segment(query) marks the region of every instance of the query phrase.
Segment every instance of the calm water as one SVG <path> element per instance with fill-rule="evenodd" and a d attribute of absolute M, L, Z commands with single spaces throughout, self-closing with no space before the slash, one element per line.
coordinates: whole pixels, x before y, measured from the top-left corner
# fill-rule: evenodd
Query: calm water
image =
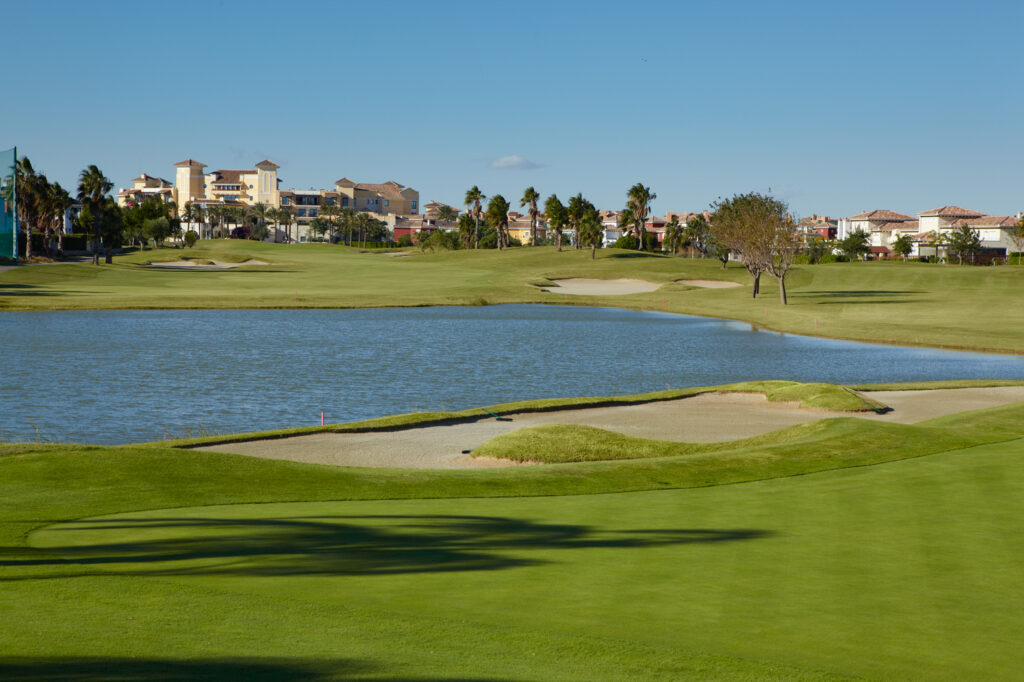
<path fill-rule="evenodd" d="M 1024 357 L 871 345 L 758 331 L 747 324 L 714 319 L 598 308 L 511 305 L 507 306 L 355 310 L 111 311 L 0 313 L 0 440 L 44 439 L 71 442 L 124 443 L 184 435 L 190 431 L 229 432 L 317 424 L 322 409 L 330 423 L 419 410 L 458 409 L 519 399 L 620 394 L 768 378 L 855 383 L 961 378 L 1024 378 Z"/>

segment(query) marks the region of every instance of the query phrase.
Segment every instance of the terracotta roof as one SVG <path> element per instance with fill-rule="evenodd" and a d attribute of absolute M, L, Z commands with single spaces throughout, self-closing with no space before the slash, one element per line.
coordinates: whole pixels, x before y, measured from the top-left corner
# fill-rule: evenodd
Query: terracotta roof
<path fill-rule="evenodd" d="M 888 254 L 892 252 L 888 247 L 880 246 L 868 246 L 870 252 L 874 254 Z"/>
<path fill-rule="evenodd" d="M 336 181 L 334 184 L 346 187 L 355 187 L 356 183 L 344 176 L 342 179 Z"/>
<path fill-rule="evenodd" d="M 183 161 L 172 165 L 176 167 L 183 166 L 195 166 L 204 167 L 207 165 L 196 161 L 192 159 L 187 159 Z"/>
<path fill-rule="evenodd" d="M 945 206 L 934 209 L 917 214 L 923 217 L 966 217 L 971 218 L 984 216 L 982 213 L 956 206 Z"/>
<path fill-rule="evenodd" d="M 268 160 L 265 160 L 255 164 L 255 168 L 267 167 L 275 169 L 280 168 L 280 166 Z"/>
<path fill-rule="evenodd" d="M 876 231 L 886 231 L 890 232 L 894 230 L 914 230 L 918 229 L 919 221 L 913 220 L 901 221 L 889 221 L 881 223 L 873 230 Z"/>
<path fill-rule="evenodd" d="M 986 215 L 976 218 L 966 219 L 958 223 L 958 225 L 962 223 L 972 227 L 1013 227 L 1019 224 L 1019 219 L 1014 216 L 990 216 Z"/>
<path fill-rule="evenodd" d="M 850 217 L 849 220 L 888 221 L 886 222 L 899 221 L 907 221 L 914 220 L 913 217 L 890 210 L 882 210 L 880 209 L 861 213 Z"/>
<path fill-rule="evenodd" d="M 374 191 L 390 199 L 396 199 L 401 200 L 405 199 L 400 192 L 407 188 L 392 181 L 385 183 L 360 183 L 355 185 L 356 189 Z"/>
<path fill-rule="evenodd" d="M 240 177 L 243 175 L 250 175 L 255 173 L 252 169 L 222 169 L 208 172 L 207 175 L 213 175 L 217 176 L 213 182 L 217 184 L 244 184 Z"/>

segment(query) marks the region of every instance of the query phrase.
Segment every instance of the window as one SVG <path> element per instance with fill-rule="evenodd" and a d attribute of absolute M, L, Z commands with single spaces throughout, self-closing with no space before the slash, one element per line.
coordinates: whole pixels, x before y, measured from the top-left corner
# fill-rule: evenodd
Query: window
<path fill-rule="evenodd" d="M 385 199 L 384 202 L 384 206 L 389 206 L 389 200 Z"/>
<path fill-rule="evenodd" d="M 306 209 L 298 209 L 297 213 L 298 217 L 306 217 Z"/>
<path fill-rule="evenodd" d="M 342 206 L 344 207 L 348 207 L 349 205 L 349 198 L 347 197 L 343 197 L 342 200 Z"/>
<path fill-rule="evenodd" d="M 417 210 L 417 201 L 413 200 L 410 202 L 411 212 L 416 214 Z"/>
<path fill-rule="evenodd" d="M 326 200 L 326 204 L 331 206 L 335 205 L 336 201 L 334 198 L 327 198 Z"/>
<path fill-rule="evenodd" d="M 285 206 L 290 204 L 290 198 L 288 197 L 282 197 L 281 199 L 281 203 L 284 207 Z"/>
<path fill-rule="evenodd" d="M 253 185 L 250 184 L 248 187 L 249 190 L 252 190 L 253 189 Z"/>
<path fill-rule="evenodd" d="M 309 217 L 317 217 L 318 213 L 318 210 L 314 208 L 310 208 L 308 212 Z"/>

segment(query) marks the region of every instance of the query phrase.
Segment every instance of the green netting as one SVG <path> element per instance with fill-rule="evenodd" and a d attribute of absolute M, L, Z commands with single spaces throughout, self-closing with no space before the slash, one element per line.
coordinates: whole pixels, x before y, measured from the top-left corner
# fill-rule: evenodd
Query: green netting
<path fill-rule="evenodd" d="M 7 258 L 17 258 L 17 235 L 16 186 L 16 147 L 5 151 L 0 151 L 0 199 L 3 209 L 0 213 L 0 259 Z"/>

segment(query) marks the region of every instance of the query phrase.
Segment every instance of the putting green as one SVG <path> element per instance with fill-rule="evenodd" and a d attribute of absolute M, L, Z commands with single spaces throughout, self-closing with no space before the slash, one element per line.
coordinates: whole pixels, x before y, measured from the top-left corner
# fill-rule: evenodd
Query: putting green
<path fill-rule="evenodd" d="M 100 651 L 148 653 L 173 647 L 179 657 L 296 656 L 306 661 L 366 660 L 383 675 L 433 675 L 514 678 L 674 677 L 685 674 L 726 678 L 867 676 L 872 677 L 1006 678 L 1019 675 L 1024 622 L 1015 605 L 1024 603 L 1024 535 L 1010 532 L 1024 515 L 1024 442 L 1017 440 L 880 465 L 712 488 L 558 497 L 277 503 L 158 509 L 50 525 L 30 534 L 30 543 L 51 558 L 36 570 L 59 570 L 80 599 L 62 603 L 63 617 L 94 628 L 70 644 L 71 650 L 101 639 Z M 94 619 L 112 611 L 137 620 L 136 641 L 109 641 Z"/>

